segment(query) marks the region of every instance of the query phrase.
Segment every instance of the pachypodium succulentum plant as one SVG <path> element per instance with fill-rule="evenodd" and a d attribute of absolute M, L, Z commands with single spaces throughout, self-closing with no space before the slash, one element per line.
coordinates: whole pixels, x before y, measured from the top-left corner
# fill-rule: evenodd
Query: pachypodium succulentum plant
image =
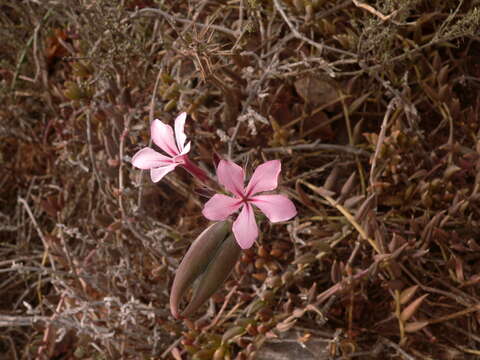
<path fill-rule="evenodd" d="M 286 221 L 295 216 L 297 212 L 294 203 L 282 194 L 259 194 L 275 190 L 278 186 L 278 180 L 281 170 L 281 164 L 279 160 L 268 161 L 258 166 L 245 187 L 245 174 L 243 168 L 229 160 L 220 160 L 216 170 L 218 183 L 234 196 L 216 194 L 207 201 L 202 212 L 207 219 L 220 222 L 210 226 L 195 240 L 180 264 L 173 283 L 170 299 L 171 310 L 174 317 L 189 316 L 220 287 L 227 277 L 237 260 L 242 249 L 249 249 L 258 237 L 258 228 L 254 208 L 258 208 L 272 223 Z M 159 120 L 154 120 L 151 125 L 151 136 L 154 143 L 168 155 L 164 155 L 149 147 L 143 148 L 133 156 L 132 163 L 135 167 L 150 171 L 152 181 L 157 182 L 180 165 L 204 184 L 217 183 L 190 160 L 187 155 L 190 151 L 191 145 L 187 140 L 184 130 L 187 115 L 184 111 L 175 120 L 175 129 Z M 193 292 L 192 299 L 182 313 L 179 304 L 185 293 L 192 284 L 196 284 Z M 238 210 L 239 214 L 233 224 L 228 218 Z"/>

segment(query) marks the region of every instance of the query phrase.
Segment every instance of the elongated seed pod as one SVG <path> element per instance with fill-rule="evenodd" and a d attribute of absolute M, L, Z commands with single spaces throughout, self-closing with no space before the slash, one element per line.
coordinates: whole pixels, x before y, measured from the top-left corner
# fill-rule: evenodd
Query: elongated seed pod
<path fill-rule="evenodd" d="M 170 299 L 170 308 L 172 313 L 175 318 L 179 318 L 179 313 L 178 309 L 180 301 L 192 282 L 196 279 L 206 270 L 208 265 L 214 257 L 217 251 L 226 238 L 231 232 L 231 221 L 221 221 L 213 224 L 203 231 L 195 240 L 187 252 L 177 270 L 171 290 Z"/>
<path fill-rule="evenodd" d="M 230 234 L 226 240 L 222 243 L 217 252 L 205 271 L 201 276 L 194 290 L 194 293 L 190 302 L 182 313 L 181 315 L 185 317 L 189 316 L 203 304 L 207 300 L 213 295 L 228 277 L 230 273 L 234 268 L 236 263 L 238 260 L 241 253 L 241 249 L 235 239 L 233 234 Z"/>

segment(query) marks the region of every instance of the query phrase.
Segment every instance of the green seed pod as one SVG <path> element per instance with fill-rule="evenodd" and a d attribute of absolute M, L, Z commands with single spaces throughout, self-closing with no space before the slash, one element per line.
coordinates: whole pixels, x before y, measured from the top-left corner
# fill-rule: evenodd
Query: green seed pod
<path fill-rule="evenodd" d="M 227 278 L 234 267 L 240 256 L 241 250 L 234 237 L 231 233 L 221 244 L 215 254 L 210 257 L 211 260 L 206 269 L 199 279 L 194 291 L 191 302 L 187 306 L 182 315 L 186 317 L 191 315 L 196 310 L 217 291 Z"/>
<path fill-rule="evenodd" d="M 177 270 L 175 278 L 172 287 L 170 297 L 170 305 L 171 311 L 174 317 L 178 318 L 179 314 L 178 309 L 180 300 L 192 282 L 204 273 L 210 263 L 215 256 L 220 246 L 231 232 L 231 223 L 228 221 L 223 221 L 211 225 L 199 235 L 190 247 Z"/>

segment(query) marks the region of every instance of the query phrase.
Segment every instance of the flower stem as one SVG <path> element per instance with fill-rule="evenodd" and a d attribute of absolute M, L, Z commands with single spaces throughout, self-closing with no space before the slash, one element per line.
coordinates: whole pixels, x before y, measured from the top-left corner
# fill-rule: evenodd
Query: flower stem
<path fill-rule="evenodd" d="M 207 175 L 208 174 L 196 165 L 187 157 L 185 157 L 183 166 L 189 173 L 195 177 L 200 181 L 206 185 L 210 182 L 210 184 L 213 180 Z"/>

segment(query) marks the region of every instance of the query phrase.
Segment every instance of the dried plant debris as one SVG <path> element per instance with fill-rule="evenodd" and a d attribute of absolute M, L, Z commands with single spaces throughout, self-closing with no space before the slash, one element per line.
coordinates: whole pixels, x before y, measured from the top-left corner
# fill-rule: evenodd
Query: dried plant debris
<path fill-rule="evenodd" d="M 105 1 L 0 0 L 0 295 L 0 351 L 7 359 L 116 359 L 161 358 L 186 359 L 239 359 L 276 357 L 386 359 L 476 359 L 480 357 L 480 203 L 480 126 L 478 120 L 480 108 L 480 2 L 472 0 L 454 1 L 293 1 L 155 1 L 149 0 Z M 184 110 L 190 116 L 185 130 L 195 147 L 191 156 L 207 174 L 213 174 L 221 156 L 246 165 L 249 172 L 272 158 L 283 161 L 279 190 L 295 202 L 299 216 L 281 226 L 263 222 L 256 245 L 242 252 L 228 280 L 190 320 L 175 320 L 169 311 L 169 291 L 183 255 L 209 222 L 199 214 L 210 193 L 180 170 L 156 185 L 131 165 L 132 155 L 149 144 L 150 123 L 157 118 L 169 123 Z"/>

